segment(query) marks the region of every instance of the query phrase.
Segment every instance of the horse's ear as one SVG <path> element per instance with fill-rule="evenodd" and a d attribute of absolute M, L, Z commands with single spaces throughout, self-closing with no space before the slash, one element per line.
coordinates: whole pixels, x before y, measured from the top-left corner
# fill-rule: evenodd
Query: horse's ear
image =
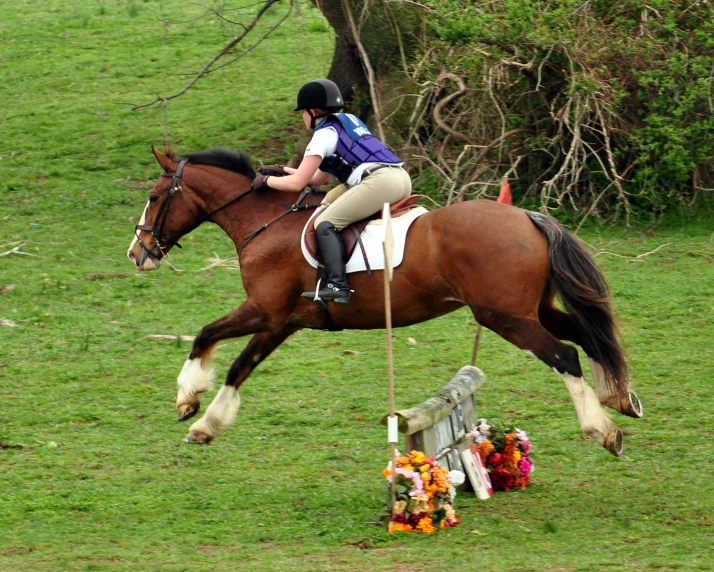
<path fill-rule="evenodd" d="M 160 151 L 154 146 L 152 144 L 152 151 L 157 161 L 162 168 L 167 171 L 172 171 L 175 163 L 172 159 Z"/>

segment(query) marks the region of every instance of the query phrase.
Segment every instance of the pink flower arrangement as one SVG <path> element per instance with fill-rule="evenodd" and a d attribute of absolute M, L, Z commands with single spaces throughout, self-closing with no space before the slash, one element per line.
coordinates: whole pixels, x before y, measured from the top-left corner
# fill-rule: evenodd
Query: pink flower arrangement
<path fill-rule="evenodd" d="M 534 466 L 533 462 L 530 458 L 531 448 L 531 443 L 526 433 L 517 428 L 501 428 L 488 425 L 484 418 L 466 436 L 474 440 L 474 447 L 480 456 L 489 474 L 492 486 L 494 491 L 508 491 L 514 488 L 523 489 L 528 485 Z"/>

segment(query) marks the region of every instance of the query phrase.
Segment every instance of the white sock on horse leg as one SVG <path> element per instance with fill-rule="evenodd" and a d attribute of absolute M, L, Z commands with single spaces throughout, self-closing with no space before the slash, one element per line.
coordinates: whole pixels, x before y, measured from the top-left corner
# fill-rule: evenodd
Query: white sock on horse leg
<path fill-rule="evenodd" d="M 597 362 L 591 358 L 588 358 L 590 369 L 595 390 L 601 403 L 606 404 L 610 399 L 614 395 L 607 383 L 604 370 L 600 363 Z"/>
<path fill-rule="evenodd" d="M 238 410 L 240 406 L 240 397 L 234 386 L 223 385 L 201 419 L 195 423 L 190 428 L 191 432 L 199 432 L 214 437 L 224 431 L 228 426 L 234 422 Z"/>
<path fill-rule="evenodd" d="M 196 395 L 204 392 L 212 390 L 214 386 L 214 370 L 212 366 L 204 367 L 200 358 L 187 359 L 178 377 L 177 382 L 178 389 L 177 398 L 177 406 L 198 401 Z"/>
<path fill-rule="evenodd" d="M 604 444 L 606 439 L 616 428 L 610 417 L 602 407 L 598 398 L 595 392 L 585 381 L 582 377 L 576 377 L 569 374 L 561 373 L 556 371 L 563 379 L 570 393 L 583 431 L 587 434 L 595 438 L 600 444 Z"/>

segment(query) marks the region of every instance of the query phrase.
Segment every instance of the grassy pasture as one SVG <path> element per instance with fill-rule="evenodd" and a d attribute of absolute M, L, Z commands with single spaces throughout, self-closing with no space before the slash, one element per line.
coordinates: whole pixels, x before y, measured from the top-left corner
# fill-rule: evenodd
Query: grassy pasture
<path fill-rule="evenodd" d="M 447 570 L 711 570 L 714 566 L 713 404 L 714 284 L 711 218 L 654 230 L 592 229 L 582 234 L 608 276 L 633 364 L 634 384 L 645 406 L 645 419 L 617 418 L 626 435 L 626 454 L 617 460 L 581 434 L 568 394 L 558 377 L 493 334 L 484 334 L 478 362 L 489 378 L 478 398 L 480 415 L 518 422 L 533 438 L 536 467 L 533 484 L 524 492 L 501 494 L 484 503 L 465 493 L 455 503 L 464 525 L 429 537 L 389 535 L 375 525 L 384 503 L 382 470 L 388 458 L 384 429 L 376 423 L 387 407 L 383 332 L 299 332 L 262 364 L 242 389 L 243 405 L 236 424 L 210 447 L 182 445 L 187 426 L 175 423 L 175 379 L 190 348 L 186 343 L 143 340 L 145 334 L 192 334 L 243 301 L 238 271 L 224 266 L 202 271 L 214 257 L 231 257 L 233 245 L 214 227 L 199 228 L 170 260 L 183 272 L 134 273 L 124 253 L 158 170 L 148 147 L 167 139 L 182 151 L 221 145 L 246 148 L 263 161 L 287 158 L 299 118 L 290 115 L 295 90 L 304 79 L 326 73 L 332 40 L 314 11 L 305 6 L 237 66 L 211 75 L 167 108 L 130 112 L 126 103 L 142 103 L 178 89 L 233 31 L 217 18 L 196 19 L 205 8 L 175 1 L 103 1 L 95 3 L 72 1 L 17 1 L 0 6 L 0 253 L 22 241 L 31 255 L 0 256 L 0 287 L 13 283 L 16 289 L 0 292 L 0 316 L 18 327 L 0 326 L 0 441 L 23 448 L 0 449 L 0 570 Z M 470 356 L 474 329 L 471 317 L 462 310 L 435 321 L 395 332 L 397 406 L 412 406 L 436 392 Z M 218 381 L 246 343 L 241 339 L 221 345 L 217 358 Z M 264 27 L 286 12 L 282 5 Z"/>

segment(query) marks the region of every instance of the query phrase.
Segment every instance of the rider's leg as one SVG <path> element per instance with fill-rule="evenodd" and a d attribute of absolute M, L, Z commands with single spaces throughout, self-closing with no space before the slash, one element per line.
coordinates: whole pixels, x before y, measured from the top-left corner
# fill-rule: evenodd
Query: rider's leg
<path fill-rule="evenodd" d="M 325 267 L 325 277 L 317 297 L 314 292 L 303 292 L 303 298 L 327 301 L 348 305 L 350 291 L 346 279 L 345 266 L 347 262 L 341 237 L 339 232 L 351 223 L 361 220 L 379 211 L 385 202 L 393 203 L 408 197 L 411 193 L 411 181 L 406 171 L 399 167 L 391 167 L 378 170 L 367 177 L 359 184 L 344 192 L 338 187 L 333 191 L 340 189 L 339 195 L 335 198 L 329 194 L 322 203 L 327 205 L 329 198 L 334 200 L 316 219 L 315 225 L 318 244 Z"/>
<path fill-rule="evenodd" d="M 361 183 L 350 188 L 339 196 L 333 199 L 328 195 L 325 200 L 332 200 L 331 204 L 316 217 L 314 224 L 315 228 L 324 221 L 330 221 L 340 231 L 354 222 L 364 219 L 381 210 L 385 202 L 392 204 L 408 197 L 411 193 L 411 183 L 408 173 L 400 167 L 391 167 L 378 170 L 363 179 Z"/>
<path fill-rule="evenodd" d="M 351 188 L 345 184 L 341 184 L 328 191 L 325 195 L 321 203 L 325 208 L 329 206 L 333 203 L 349 190 Z"/>

